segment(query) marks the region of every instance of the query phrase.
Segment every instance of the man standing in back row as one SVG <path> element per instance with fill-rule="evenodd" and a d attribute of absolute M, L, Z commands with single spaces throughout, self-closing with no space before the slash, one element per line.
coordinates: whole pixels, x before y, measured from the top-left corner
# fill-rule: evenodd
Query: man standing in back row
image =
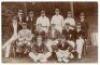
<path fill-rule="evenodd" d="M 63 23 L 64 19 L 62 15 L 60 15 L 60 13 L 59 9 L 55 9 L 55 14 L 52 18 L 51 20 L 51 24 L 54 24 L 57 31 L 58 30 L 61 34 L 62 32 Z"/>
<path fill-rule="evenodd" d="M 26 19 L 28 28 L 32 30 L 33 33 L 35 27 L 34 26 L 35 22 L 34 24 L 35 20 L 34 11 L 30 11 L 27 16 Z"/>
<path fill-rule="evenodd" d="M 49 28 L 50 24 L 49 18 L 45 15 L 45 11 L 43 10 L 42 9 L 40 17 L 37 18 L 36 25 L 36 31 L 39 33 L 43 32 L 48 33 Z"/>
<path fill-rule="evenodd" d="M 64 25 L 69 24 L 70 24 L 70 29 L 73 30 L 76 24 L 76 23 L 73 17 L 72 18 L 72 13 L 73 12 L 69 11 L 67 13 L 67 18 L 65 18 Z"/>

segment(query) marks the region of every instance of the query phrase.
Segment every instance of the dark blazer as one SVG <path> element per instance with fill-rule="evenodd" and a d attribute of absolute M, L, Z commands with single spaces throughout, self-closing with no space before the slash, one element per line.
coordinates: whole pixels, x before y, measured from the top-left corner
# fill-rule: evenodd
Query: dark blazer
<path fill-rule="evenodd" d="M 79 39 L 79 37 L 84 38 L 82 39 L 87 39 L 87 37 L 85 31 L 82 30 L 78 32 L 76 30 L 75 33 L 75 39 Z"/>
<path fill-rule="evenodd" d="M 57 45 L 58 49 L 63 50 L 67 50 L 67 49 L 69 45 L 67 43 L 63 43 L 62 45 L 62 43 L 58 43 Z"/>
<path fill-rule="evenodd" d="M 80 23 L 81 25 L 82 30 L 85 31 L 85 32 L 87 36 L 88 32 L 89 26 L 87 21 L 85 20 L 84 22 L 80 22 L 80 21 L 79 19 L 77 23 Z"/>
<path fill-rule="evenodd" d="M 33 46 L 31 50 L 33 53 L 44 53 L 48 51 L 47 47 L 42 43 L 39 47 L 36 43 L 34 44 L 33 45 Z"/>
<path fill-rule="evenodd" d="M 27 16 L 28 20 L 26 20 L 28 27 L 29 28 L 34 32 L 35 28 L 35 17 L 33 15 L 32 20 L 30 16 Z"/>
<path fill-rule="evenodd" d="M 74 30 L 72 31 L 73 30 L 66 31 L 65 29 L 62 31 L 62 35 L 65 36 L 66 40 L 75 40 L 75 31 Z"/>

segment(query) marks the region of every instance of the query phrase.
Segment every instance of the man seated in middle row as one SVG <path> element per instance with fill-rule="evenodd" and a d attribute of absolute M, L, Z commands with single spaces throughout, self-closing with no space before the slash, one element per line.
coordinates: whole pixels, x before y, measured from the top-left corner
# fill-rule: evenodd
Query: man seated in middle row
<path fill-rule="evenodd" d="M 69 44 L 70 45 L 71 45 L 74 50 L 75 48 L 75 31 L 70 29 L 70 24 L 66 23 L 64 28 L 62 32 L 62 35 L 65 36 L 66 39 Z"/>
<path fill-rule="evenodd" d="M 80 22 L 79 24 L 78 22 L 76 28 L 75 32 L 76 36 L 75 35 L 76 43 L 76 50 L 78 54 L 78 59 L 81 59 L 82 58 L 83 46 L 84 46 L 87 39 L 87 38 L 86 34 L 85 36 L 86 32 L 82 30 Z"/>
<path fill-rule="evenodd" d="M 31 47 L 31 41 L 33 37 L 33 35 L 30 29 L 27 28 L 27 24 L 26 23 L 22 23 L 22 28 L 18 33 L 18 41 L 16 43 L 17 47 L 16 52 L 20 52 L 18 53 L 22 52 L 23 54 L 22 50 L 24 49 L 22 47 L 26 46 L 28 49 L 25 50 L 24 53 L 27 53 L 29 48 Z"/>

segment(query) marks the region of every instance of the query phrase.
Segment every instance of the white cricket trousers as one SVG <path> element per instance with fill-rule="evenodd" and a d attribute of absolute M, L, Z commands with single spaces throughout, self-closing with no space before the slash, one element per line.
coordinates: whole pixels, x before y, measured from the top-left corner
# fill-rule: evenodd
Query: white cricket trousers
<path fill-rule="evenodd" d="M 48 52 L 44 54 L 42 53 L 34 54 L 32 51 L 31 53 L 30 51 L 29 56 L 34 62 L 39 62 L 37 61 L 43 62 L 47 62 L 48 57 L 52 56 L 51 55 L 51 52 Z"/>
<path fill-rule="evenodd" d="M 45 44 L 49 51 L 50 52 L 54 51 L 53 50 L 52 47 L 53 45 L 57 45 L 58 44 L 58 40 L 57 39 L 55 40 L 51 40 L 49 38 Z"/>
<path fill-rule="evenodd" d="M 56 26 L 55 29 L 61 33 L 62 33 L 62 26 Z"/>
<path fill-rule="evenodd" d="M 78 54 L 78 59 L 81 59 L 82 55 L 83 47 L 84 43 L 84 39 L 80 38 L 81 39 L 77 39 L 76 42 L 76 50 Z"/>
<path fill-rule="evenodd" d="M 70 52 L 66 50 L 67 51 L 59 50 L 57 51 L 59 52 L 56 52 L 57 57 L 58 61 L 58 62 L 62 62 L 63 61 L 67 63 L 68 61 L 69 63 L 69 59 L 68 59 L 70 55 Z"/>
<path fill-rule="evenodd" d="M 48 29 L 50 28 L 46 27 L 40 27 L 38 28 L 37 26 L 36 30 L 39 32 L 45 31 L 43 32 L 48 33 Z"/>

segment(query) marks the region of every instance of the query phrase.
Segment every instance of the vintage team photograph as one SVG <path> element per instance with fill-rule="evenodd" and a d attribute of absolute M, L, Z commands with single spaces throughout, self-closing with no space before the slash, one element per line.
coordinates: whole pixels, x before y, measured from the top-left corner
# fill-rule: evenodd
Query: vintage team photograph
<path fill-rule="evenodd" d="M 2 59 L 2 63 L 98 63 L 98 2 L 77 2 L 73 1 L 69 2 L 65 1 L 66 2 L 37 2 L 33 1 L 31 2 L 1 2 L 1 23 L 2 41 L 1 45 Z"/>

